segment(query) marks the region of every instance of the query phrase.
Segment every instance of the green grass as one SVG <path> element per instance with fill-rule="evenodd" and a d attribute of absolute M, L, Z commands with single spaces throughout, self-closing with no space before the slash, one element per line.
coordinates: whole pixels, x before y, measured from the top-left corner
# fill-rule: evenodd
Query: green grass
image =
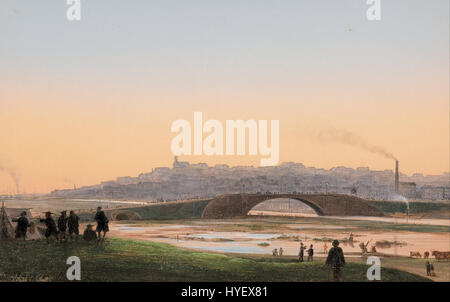
<path fill-rule="evenodd" d="M 280 262 L 266 260 L 270 258 L 255 259 L 191 251 L 180 249 L 167 244 L 150 242 L 108 238 L 103 247 L 98 247 L 94 244 L 90 244 L 83 241 L 57 244 L 48 244 L 44 241 L 12 242 L 1 242 L 0 247 L 0 281 L 66 281 L 67 258 L 71 256 L 78 256 L 81 260 L 81 271 L 82 281 L 270 281 L 329 281 L 330 276 L 329 269 L 320 261 L 299 264 L 292 259 L 286 259 Z M 367 265 L 357 263 L 349 263 L 344 269 L 342 277 L 343 281 L 367 281 L 366 276 Z M 382 268 L 383 281 L 427 281 L 428 279 L 412 274 L 394 269 Z"/>
<path fill-rule="evenodd" d="M 423 202 L 410 202 L 410 214 L 421 214 L 433 212 L 445 211 L 449 211 L 449 203 L 444 203 L 446 202 L 441 203 Z M 369 201 L 369 204 L 374 205 L 382 211 L 387 214 L 402 213 L 406 213 L 406 204 L 403 202 L 381 201 Z"/>

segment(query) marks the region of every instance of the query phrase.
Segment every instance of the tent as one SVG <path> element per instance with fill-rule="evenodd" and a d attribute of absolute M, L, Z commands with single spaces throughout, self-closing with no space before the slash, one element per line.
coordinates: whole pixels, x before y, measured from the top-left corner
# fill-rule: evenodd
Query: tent
<path fill-rule="evenodd" d="M 25 211 L 26 215 L 31 225 L 28 229 L 26 237 L 26 240 L 32 240 L 42 238 L 34 223 L 32 220 L 33 218 L 30 209 L 22 208 L 5 208 L 3 203 L 0 212 L 0 240 L 7 240 L 15 238 L 15 231 L 17 223 L 12 221 L 14 220 L 12 219 L 20 217 L 20 214 Z"/>

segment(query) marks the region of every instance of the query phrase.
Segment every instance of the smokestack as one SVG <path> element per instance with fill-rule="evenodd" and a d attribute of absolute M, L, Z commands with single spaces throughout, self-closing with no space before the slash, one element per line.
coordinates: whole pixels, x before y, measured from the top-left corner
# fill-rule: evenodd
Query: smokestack
<path fill-rule="evenodd" d="M 399 194 L 399 162 L 400 161 L 396 160 L 395 173 L 395 193 L 398 194 Z"/>

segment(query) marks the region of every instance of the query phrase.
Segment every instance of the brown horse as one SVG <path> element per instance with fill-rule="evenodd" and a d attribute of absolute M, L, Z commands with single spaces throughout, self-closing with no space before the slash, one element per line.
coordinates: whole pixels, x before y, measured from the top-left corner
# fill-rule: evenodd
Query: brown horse
<path fill-rule="evenodd" d="M 432 251 L 432 255 L 437 259 L 435 260 L 450 260 L 450 252 L 446 251 L 448 252 Z"/>
<path fill-rule="evenodd" d="M 420 253 L 421 252 L 416 251 L 418 252 L 412 251 L 410 251 L 410 257 L 416 257 L 420 258 L 422 257 Z"/>

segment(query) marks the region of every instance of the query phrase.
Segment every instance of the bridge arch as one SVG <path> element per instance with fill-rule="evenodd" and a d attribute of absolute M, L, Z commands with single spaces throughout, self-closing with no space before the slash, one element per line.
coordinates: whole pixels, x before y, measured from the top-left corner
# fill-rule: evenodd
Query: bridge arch
<path fill-rule="evenodd" d="M 299 198 L 295 199 L 287 198 L 271 198 L 261 202 L 251 208 L 247 215 L 254 216 L 273 216 L 282 215 L 282 216 L 294 214 L 294 218 L 296 215 L 300 215 L 300 217 L 311 217 L 324 216 L 323 210 L 319 208 L 305 200 Z M 273 215 L 269 213 L 274 212 Z"/>
<path fill-rule="evenodd" d="M 202 218 L 230 218 L 238 216 L 245 216 L 254 207 L 258 204 L 268 200 L 282 198 L 298 200 L 310 207 L 320 216 L 383 216 L 383 213 L 377 208 L 369 204 L 364 200 L 353 196 L 337 194 L 231 194 L 217 197 L 209 202 L 206 206 L 202 214 Z"/>
<path fill-rule="evenodd" d="M 325 216 L 324 212 L 322 208 L 316 204 L 305 199 L 299 197 L 291 198 L 283 198 L 268 196 L 267 195 L 264 199 L 260 200 L 258 200 L 256 204 L 253 206 L 250 205 L 253 203 L 249 203 L 250 208 L 248 210 L 244 215 L 246 215 L 253 209 L 258 205 L 263 203 L 267 201 L 271 201 L 275 202 L 278 200 L 287 200 L 285 199 L 294 200 L 300 202 L 304 204 L 314 211 L 318 216 Z"/>

